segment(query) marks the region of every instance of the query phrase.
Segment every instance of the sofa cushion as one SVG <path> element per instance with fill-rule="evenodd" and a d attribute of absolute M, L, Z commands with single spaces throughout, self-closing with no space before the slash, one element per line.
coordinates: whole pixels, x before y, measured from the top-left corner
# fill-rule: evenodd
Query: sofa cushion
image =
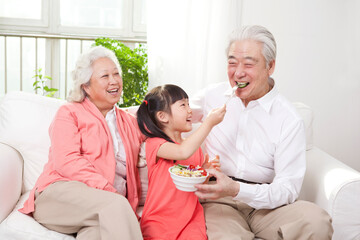
<path fill-rule="evenodd" d="M 21 194 L 22 187 L 23 183 L 22 178 L 23 163 L 21 155 L 13 148 L 0 142 L 0 205 L 0 223 L 6 218 L 13 209 L 17 202 Z"/>
<path fill-rule="evenodd" d="M 16 149 L 22 156 L 24 161 L 23 184 L 23 192 L 29 191 L 33 187 L 45 164 L 48 160 L 48 154 L 50 143 L 48 132 L 48 128 L 57 110 L 65 101 L 24 92 L 12 92 L 7 94 L 3 99 L 0 106 L 0 142 L 8 145 Z"/>
<path fill-rule="evenodd" d="M 145 142 L 141 144 L 141 147 L 139 155 L 138 168 L 141 184 L 141 193 L 139 201 L 139 205 L 142 206 L 145 204 L 148 188 L 148 170 L 146 161 L 145 146 Z"/>

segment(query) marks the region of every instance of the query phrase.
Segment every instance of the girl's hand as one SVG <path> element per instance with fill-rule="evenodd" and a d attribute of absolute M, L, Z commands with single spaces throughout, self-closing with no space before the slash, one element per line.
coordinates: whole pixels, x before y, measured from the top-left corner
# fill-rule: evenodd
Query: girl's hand
<path fill-rule="evenodd" d="M 214 169 L 220 171 L 220 162 L 219 157 L 217 154 L 215 158 L 209 161 L 209 155 L 207 154 L 205 154 L 205 160 L 202 166 L 205 169 Z"/>
<path fill-rule="evenodd" d="M 214 126 L 221 122 L 224 118 L 226 111 L 226 107 L 225 103 L 222 107 L 214 109 L 211 110 L 207 116 L 207 117 L 204 122 L 208 122 L 211 126 Z"/>

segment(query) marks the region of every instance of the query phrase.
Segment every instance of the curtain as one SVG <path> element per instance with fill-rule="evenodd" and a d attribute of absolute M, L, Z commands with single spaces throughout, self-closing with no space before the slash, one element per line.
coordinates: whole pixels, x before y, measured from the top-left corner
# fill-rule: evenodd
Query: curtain
<path fill-rule="evenodd" d="M 184 89 L 190 96 L 211 83 L 227 81 L 226 66 L 226 56 L 225 51 L 227 47 L 228 37 L 232 30 L 241 25 L 241 10 L 242 0 L 148 0 L 148 6 L 147 35 L 148 46 L 149 74 L 149 90 L 156 86 L 169 83 L 178 85 Z"/>

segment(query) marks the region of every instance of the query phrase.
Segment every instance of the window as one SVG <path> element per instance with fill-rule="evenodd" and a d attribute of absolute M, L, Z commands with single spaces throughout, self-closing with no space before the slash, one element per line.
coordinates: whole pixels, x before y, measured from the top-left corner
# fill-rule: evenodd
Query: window
<path fill-rule="evenodd" d="M 29 31 L 29 29 L 33 29 L 33 31 L 44 31 L 49 24 L 48 17 L 49 0 L 34 0 L 30 1 L 20 0 L 11 0 L 13 1 L 0 0 L 0 29 L 4 29 L 13 31 L 24 30 Z"/>
<path fill-rule="evenodd" d="M 115 37 L 128 38 L 137 38 L 144 39 L 146 36 L 146 0 L 51 0 L 0 0 L 0 30 L 23 31 L 35 33 L 44 33 L 64 35 L 69 34 L 73 35 L 96 36 L 111 35 Z"/>
<path fill-rule="evenodd" d="M 65 98 L 71 86 L 71 80 L 70 73 L 79 54 L 90 46 L 97 37 L 106 37 L 118 39 L 131 47 L 137 43 L 146 43 L 146 0 L 27 0 L 0 0 L 0 98 L 8 91 L 19 90 L 33 92 L 33 77 L 36 69 L 43 68 L 43 74 L 50 75 L 53 79 L 49 86 L 60 89 L 57 97 Z"/>
<path fill-rule="evenodd" d="M 136 32 L 146 32 L 147 14 L 147 0 L 134 0 L 134 9 L 135 9 L 133 17 L 133 31 Z"/>
<path fill-rule="evenodd" d="M 0 17 L 4 18 L 23 19 L 32 19 L 41 20 L 42 16 L 41 12 L 42 8 L 42 1 L 40 0 L 25 1 L 19 0 L 13 0 L 9 1 L 5 0 L 0 0 L 0 6 L 1 4 L 0 13 Z M 18 6 L 23 6 L 19 8 Z"/>
<path fill-rule="evenodd" d="M 124 29 L 124 15 L 116 13 L 123 12 L 124 6 L 124 1 L 110 0 L 105 1 L 89 0 L 62 0 L 60 3 L 60 25 L 64 26 L 77 27 L 92 27 L 111 28 Z"/>

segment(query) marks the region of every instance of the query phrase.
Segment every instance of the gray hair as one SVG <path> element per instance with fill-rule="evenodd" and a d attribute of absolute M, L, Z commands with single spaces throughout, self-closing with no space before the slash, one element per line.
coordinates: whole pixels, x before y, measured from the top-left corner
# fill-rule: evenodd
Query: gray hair
<path fill-rule="evenodd" d="M 255 25 L 248 25 L 250 26 L 245 26 L 239 29 L 234 30 L 230 36 L 230 38 L 228 46 L 226 51 L 227 55 L 229 53 L 229 49 L 232 43 L 236 41 L 246 40 L 247 39 L 254 40 L 258 42 L 262 43 L 263 46 L 262 53 L 266 61 L 266 64 L 267 68 L 268 66 L 271 61 L 276 59 L 276 44 L 275 39 L 271 32 L 264 27 L 263 26 Z"/>
<path fill-rule="evenodd" d="M 71 102 L 82 102 L 86 96 L 86 93 L 83 88 L 83 85 L 90 85 L 90 79 L 93 73 L 92 64 L 100 58 L 108 58 L 113 61 L 116 66 L 118 70 L 120 75 L 122 75 L 120 65 L 116 56 L 114 52 L 104 47 L 100 46 L 94 46 L 84 53 L 80 55 L 76 63 L 75 69 L 72 71 L 73 87 L 69 94 L 67 100 Z"/>

